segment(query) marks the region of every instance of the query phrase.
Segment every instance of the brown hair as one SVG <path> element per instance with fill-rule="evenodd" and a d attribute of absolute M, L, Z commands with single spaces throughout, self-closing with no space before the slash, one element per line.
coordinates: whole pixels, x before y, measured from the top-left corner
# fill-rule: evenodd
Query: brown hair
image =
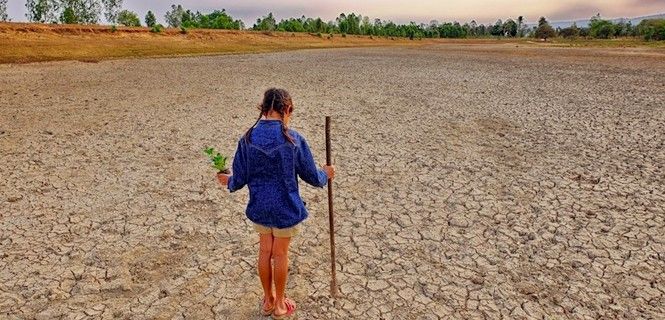
<path fill-rule="evenodd" d="M 253 126 L 249 128 L 244 137 L 247 142 L 251 142 L 251 133 L 260 120 L 262 116 L 267 115 L 271 110 L 280 114 L 281 118 L 281 122 L 282 132 L 286 140 L 295 145 L 294 139 L 289 135 L 287 126 L 284 120 L 285 114 L 293 112 L 293 103 L 290 94 L 284 89 L 271 88 L 265 91 L 263 101 L 259 106 L 260 114 Z"/>

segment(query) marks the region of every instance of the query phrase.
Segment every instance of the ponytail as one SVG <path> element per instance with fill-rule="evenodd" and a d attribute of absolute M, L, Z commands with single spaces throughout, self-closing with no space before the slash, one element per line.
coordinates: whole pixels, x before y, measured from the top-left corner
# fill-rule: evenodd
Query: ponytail
<path fill-rule="evenodd" d="M 245 141 L 248 143 L 252 142 L 251 141 L 251 134 L 253 130 L 260 120 L 262 116 L 262 113 L 260 113 L 259 116 L 256 121 L 247 131 L 244 136 Z"/>
<path fill-rule="evenodd" d="M 284 120 L 285 114 L 293 111 L 293 105 L 292 100 L 289 94 L 286 90 L 282 89 L 271 88 L 266 91 L 262 102 L 259 106 L 260 114 L 256 122 L 247 131 L 244 136 L 246 142 L 251 142 L 251 134 L 253 130 L 260 121 L 262 116 L 268 114 L 271 110 L 280 114 L 281 118 L 281 127 L 284 138 L 291 143 L 295 145 L 295 141 L 288 132 L 288 128 Z"/>
<path fill-rule="evenodd" d="M 284 121 L 282 119 L 281 123 L 282 133 L 286 140 L 295 145 L 295 142 L 293 138 L 288 132 L 288 128 Z"/>

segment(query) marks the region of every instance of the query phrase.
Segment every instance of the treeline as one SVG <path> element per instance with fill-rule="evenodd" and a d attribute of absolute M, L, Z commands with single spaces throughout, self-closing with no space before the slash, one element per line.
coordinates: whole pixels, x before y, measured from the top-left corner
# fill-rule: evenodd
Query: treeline
<path fill-rule="evenodd" d="M 258 19 L 251 29 L 255 30 L 321 33 L 335 33 L 359 35 L 381 36 L 419 38 L 455 38 L 501 36 L 507 36 L 511 37 L 522 36 L 526 33 L 523 17 L 519 17 L 516 21 L 509 19 L 504 22 L 499 20 L 495 25 L 479 25 L 474 21 L 463 24 L 456 22 L 439 23 L 436 19 L 427 24 L 417 24 L 413 22 L 406 24 L 397 24 L 391 21 L 386 21 L 379 19 L 374 19 L 353 13 L 347 14 L 342 13 L 333 21 L 324 22 L 321 18 L 311 18 L 307 17 L 282 19 L 278 23 L 271 12 L 267 15 Z"/>
<path fill-rule="evenodd" d="M 97 24 L 103 12 L 106 19 L 115 24 L 122 5 L 122 0 L 28 0 L 26 3 L 27 14 L 26 15 L 29 21 L 33 22 L 48 23 Z"/>
<path fill-rule="evenodd" d="M 646 40 L 665 40 L 665 19 L 650 19 L 642 20 L 637 26 L 633 26 L 631 22 L 620 21 L 615 23 L 609 20 L 602 19 L 599 14 L 591 18 L 591 19 L 588 27 L 579 28 L 574 24 L 571 26 L 563 29 L 559 28 L 556 30 L 558 35 L 565 38 L 571 38 L 580 37 L 602 39 L 607 39 L 619 37 L 642 37 Z"/>
<path fill-rule="evenodd" d="M 430 38 L 471 38 L 504 37 L 512 38 L 527 37 L 546 39 L 557 37 L 572 38 L 576 37 L 606 39 L 617 37 L 641 37 L 647 40 L 665 40 L 665 19 L 656 19 L 644 20 L 635 27 L 629 22 L 621 21 L 617 23 L 603 19 L 599 15 L 593 16 L 588 27 L 573 26 L 554 29 L 542 16 L 535 27 L 527 25 L 524 17 L 520 16 L 516 19 L 499 20 L 493 24 L 478 24 L 475 20 L 468 23 L 432 21 L 428 24 L 420 23 L 398 24 L 353 13 L 348 14 L 342 13 L 332 21 L 325 21 L 321 18 L 304 17 L 277 20 L 271 12 L 258 19 L 251 29 L 265 31 L 304 32 L 323 34 L 343 34 L 392 37 L 406 37 L 411 39 Z M 121 10 L 123 0 L 26 0 L 27 18 L 33 22 L 49 23 L 88 24 L 98 24 L 102 13 L 109 23 L 130 26 L 142 26 L 138 14 L 127 10 Z M 164 17 L 168 26 L 183 29 L 197 28 L 212 29 L 246 29 L 243 21 L 232 17 L 224 9 L 206 13 L 196 12 L 174 4 Z M 153 12 L 148 11 L 144 19 L 145 25 L 157 31 L 162 29 Z M 7 0 L 0 0 L 0 21 L 9 20 L 6 11 Z"/>
<path fill-rule="evenodd" d="M 579 28 L 575 25 L 567 28 L 560 28 L 554 29 L 544 17 L 540 18 L 536 26 L 530 27 L 526 24 L 524 17 L 520 16 L 516 19 L 498 20 L 495 24 L 483 25 L 473 21 L 469 23 L 449 22 L 440 23 L 434 20 L 427 24 L 396 24 L 390 21 L 385 21 L 378 19 L 370 20 L 369 17 L 355 14 L 340 14 L 335 21 L 324 22 L 321 18 L 310 18 L 306 17 L 283 19 L 277 22 L 272 13 L 256 20 L 252 30 L 321 33 L 335 33 L 361 35 L 417 38 L 442 38 L 523 37 L 532 37 L 542 39 L 547 39 L 559 36 L 567 38 L 581 37 L 605 39 L 617 37 L 642 37 L 648 40 L 665 40 L 665 19 L 659 19 L 643 20 L 639 25 L 634 26 L 629 22 L 614 22 L 602 19 L 599 15 L 593 16 L 588 27 Z"/>
<path fill-rule="evenodd" d="M 141 22 L 137 13 L 127 10 L 121 10 L 123 0 L 27 0 L 26 5 L 28 21 L 42 23 L 87 24 L 98 24 L 103 13 L 107 21 L 113 25 L 118 24 L 126 26 L 141 26 Z M 244 29 L 244 24 L 241 20 L 232 18 L 224 9 L 214 11 L 208 14 L 204 14 L 186 9 L 179 5 L 172 5 L 171 10 L 167 12 L 164 18 L 168 25 L 172 27 L 189 28 L 230 29 Z M 152 11 L 148 11 L 144 19 L 145 25 L 149 27 L 158 27 L 152 30 L 161 30 L 162 26 L 157 23 L 156 17 Z M 0 21 L 8 21 L 6 10 L 6 0 L 0 0 Z"/>
<path fill-rule="evenodd" d="M 119 24 L 127 26 L 140 26 L 141 22 L 137 14 L 127 10 L 121 10 L 122 6 L 123 0 L 27 0 L 26 5 L 27 12 L 26 16 L 30 22 L 45 23 L 84 24 L 98 24 L 102 16 L 111 24 Z M 153 25 L 156 23 L 156 18 L 150 10 L 146 16 L 146 23 L 150 25 L 151 20 Z M 0 11 L 4 10 L 0 7 Z"/>
<path fill-rule="evenodd" d="M 198 11 L 195 13 L 188 9 L 184 9 L 181 5 L 172 5 L 171 10 L 166 13 L 165 18 L 168 25 L 172 27 L 191 28 L 214 29 L 234 29 L 239 30 L 244 29 L 244 24 L 240 19 L 236 20 L 227 13 L 225 9 L 220 10 L 216 10 L 209 14 L 203 14 Z"/>

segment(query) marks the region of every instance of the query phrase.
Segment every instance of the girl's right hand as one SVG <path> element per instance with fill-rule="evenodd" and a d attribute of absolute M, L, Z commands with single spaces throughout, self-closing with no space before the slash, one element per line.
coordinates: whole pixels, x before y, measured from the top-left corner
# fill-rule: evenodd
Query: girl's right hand
<path fill-rule="evenodd" d="M 217 176 L 217 178 L 219 182 L 221 185 L 226 187 L 228 184 L 229 178 L 230 180 L 231 175 L 222 173 L 218 173 Z"/>
<path fill-rule="evenodd" d="M 331 165 L 330 166 L 326 165 L 325 164 L 322 168 L 328 177 L 329 179 L 333 179 L 335 175 L 335 167 Z"/>

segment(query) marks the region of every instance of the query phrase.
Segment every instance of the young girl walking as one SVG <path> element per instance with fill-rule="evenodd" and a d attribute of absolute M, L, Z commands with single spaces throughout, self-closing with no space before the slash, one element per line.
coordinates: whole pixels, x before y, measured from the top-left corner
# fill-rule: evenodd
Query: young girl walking
<path fill-rule="evenodd" d="M 318 187 L 324 187 L 328 180 L 334 178 L 335 170 L 333 166 L 317 167 L 305 138 L 295 131 L 287 128 L 294 108 L 289 92 L 282 89 L 271 88 L 266 91 L 259 107 L 261 112 L 258 119 L 239 141 L 233 162 L 232 175 L 218 174 L 218 181 L 232 192 L 237 191 L 247 185 L 249 189 L 249 202 L 246 209 L 246 215 L 254 223 L 254 227 L 259 236 L 258 272 L 264 292 L 261 314 L 277 319 L 289 317 L 295 313 L 296 303 L 285 296 L 288 268 L 288 249 L 291 238 L 299 232 L 299 224 L 309 215 L 299 194 L 298 177 L 309 184 Z M 273 282 L 276 291 L 273 295 Z"/>

